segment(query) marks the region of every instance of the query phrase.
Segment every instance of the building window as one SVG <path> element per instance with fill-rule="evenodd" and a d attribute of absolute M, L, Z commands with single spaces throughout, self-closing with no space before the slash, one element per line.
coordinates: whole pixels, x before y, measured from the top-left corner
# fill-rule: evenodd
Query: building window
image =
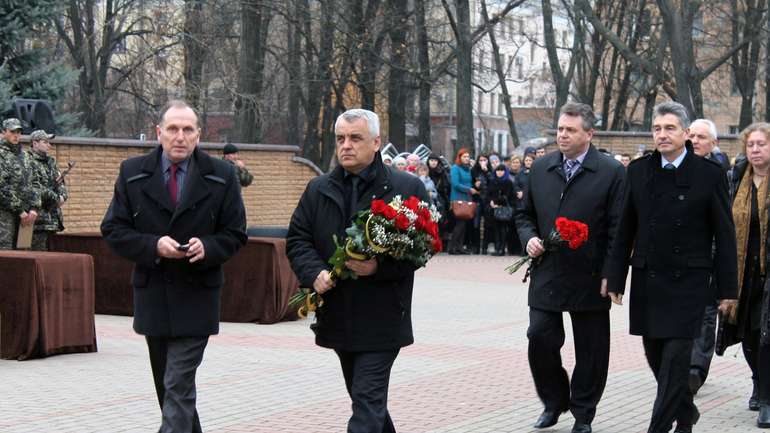
<path fill-rule="evenodd" d="M 501 93 L 498 98 L 498 114 L 500 115 L 504 115 L 505 111 L 504 102 L 505 104 L 504 95 Z"/>
<path fill-rule="evenodd" d="M 733 134 L 736 135 L 740 133 L 740 130 L 738 125 L 729 125 L 729 134 Z"/>
<path fill-rule="evenodd" d="M 518 106 L 522 106 L 523 104 L 523 98 L 520 94 L 517 98 Z"/>
<path fill-rule="evenodd" d="M 496 105 L 495 96 L 494 92 L 493 94 L 492 92 L 490 95 L 490 105 L 489 114 L 494 114 Z"/>
<path fill-rule="evenodd" d="M 567 47 L 569 38 L 568 31 L 566 30 L 562 30 L 561 36 L 562 42 L 562 46 Z"/>
<path fill-rule="evenodd" d="M 531 41 L 529 42 L 530 46 L 530 62 L 533 63 L 534 63 L 535 59 L 535 55 L 537 46 L 535 42 L 533 41 Z"/>
<path fill-rule="evenodd" d="M 478 91 L 477 100 L 477 112 L 481 113 L 483 109 L 482 102 L 483 104 L 483 91 Z"/>
<path fill-rule="evenodd" d="M 521 57 L 517 56 L 515 59 L 515 63 L 516 69 L 517 79 L 522 80 L 524 79 L 523 66 L 523 61 Z"/>

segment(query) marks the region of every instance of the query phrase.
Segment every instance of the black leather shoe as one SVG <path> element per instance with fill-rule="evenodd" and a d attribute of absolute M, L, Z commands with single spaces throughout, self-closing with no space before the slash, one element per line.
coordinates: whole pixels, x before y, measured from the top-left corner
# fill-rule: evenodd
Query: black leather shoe
<path fill-rule="evenodd" d="M 560 415 L 559 411 L 544 410 L 539 417 L 533 427 L 540 429 L 550 427 L 556 424 Z"/>
<path fill-rule="evenodd" d="M 770 404 L 761 404 L 759 408 L 759 414 L 757 418 L 757 424 L 758 428 L 762 428 L 765 429 L 770 428 Z"/>
<path fill-rule="evenodd" d="M 752 393 L 748 402 L 748 406 L 749 410 L 753 411 L 757 411 L 760 409 L 760 405 L 758 399 L 758 392 L 757 385 L 758 384 L 754 383 L 752 391 Z"/>
<path fill-rule="evenodd" d="M 589 423 L 585 423 L 577 422 L 577 420 L 574 424 L 571 432 L 574 433 L 592 433 L 592 429 L 590 424 Z"/>
<path fill-rule="evenodd" d="M 674 433 L 692 433 L 692 426 L 681 426 L 677 425 L 677 427 L 674 431 Z"/>

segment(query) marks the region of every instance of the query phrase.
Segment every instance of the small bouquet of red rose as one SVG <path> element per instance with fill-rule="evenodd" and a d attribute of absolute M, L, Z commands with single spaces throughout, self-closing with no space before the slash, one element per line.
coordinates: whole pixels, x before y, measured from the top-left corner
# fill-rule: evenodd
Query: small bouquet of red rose
<path fill-rule="evenodd" d="M 572 250 L 578 249 L 582 244 L 588 240 L 588 226 L 582 222 L 568 219 L 564 217 L 558 217 L 555 222 L 555 226 L 549 235 L 543 241 L 545 253 L 535 258 L 533 258 L 528 255 L 518 260 L 505 269 L 511 274 L 519 270 L 524 264 L 529 263 L 526 273 L 522 282 L 526 282 L 531 272 L 532 267 L 538 265 L 542 260 L 545 254 L 550 251 L 554 251 L 565 245 Z"/>
<path fill-rule="evenodd" d="M 341 244 L 335 235 L 334 240 L 336 249 L 328 262 L 332 267 L 331 274 L 332 279 L 355 279 L 359 276 L 345 266 L 345 262 L 350 259 L 359 260 L 366 260 L 380 256 L 388 256 L 398 260 L 406 260 L 420 267 L 424 266 L 433 255 L 441 251 L 443 247 L 438 230 L 438 225 L 441 215 L 434 207 L 414 196 L 404 200 L 398 195 L 389 204 L 382 200 L 373 200 L 370 209 L 358 212 L 352 225 L 346 229 L 347 238 Z M 302 289 L 288 301 L 291 308 L 299 305 L 298 314 L 301 317 L 321 306 L 323 301 L 320 295 L 309 289 Z"/>

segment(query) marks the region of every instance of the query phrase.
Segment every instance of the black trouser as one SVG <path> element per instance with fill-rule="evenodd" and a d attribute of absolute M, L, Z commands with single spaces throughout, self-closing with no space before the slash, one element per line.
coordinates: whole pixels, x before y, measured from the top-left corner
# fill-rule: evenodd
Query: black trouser
<path fill-rule="evenodd" d="M 450 252 L 458 251 L 463 249 L 465 235 L 468 224 L 468 220 L 464 220 L 456 218 L 454 227 L 451 236 L 449 245 L 448 250 Z"/>
<path fill-rule="evenodd" d="M 519 238 L 516 225 L 515 220 L 510 222 L 508 227 L 507 234 L 508 253 L 512 255 L 521 255 L 523 251 L 522 248 L 521 241 Z"/>
<path fill-rule="evenodd" d="M 697 373 L 701 379 L 701 383 L 705 383 L 708 374 L 715 349 L 716 321 L 718 309 L 716 305 L 708 305 L 705 310 L 700 336 L 694 340 L 693 348 L 690 361 L 690 368 L 692 373 Z"/>
<path fill-rule="evenodd" d="M 529 340 L 528 351 L 529 362 L 537 393 L 547 410 L 563 412 L 569 408 L 577 421 L 590 424 L 595 416 L 597 405 L 601 398 L 607 379 L 610 343 L 609 336 L 609 311 L 570 312 L 573 330 L 576 360 L 571 382 L 562 364 L 560 350 L 564 343 L 565 337 L 562 313 L 530 308 L 530 322 L 527 334 Z"/>
<path fill-rule="evenodd" d="M 658 339 L 643 337 L 643 342 L 646 358 L 658 384 L 656 397 L 653 407 L 648 433 L 658 433 L 669 432 L 675 419 L 678 426 L 692 426 L 693 418 L 697 410 L 693 402 L 693 397 L 688 388 L 688 381 L 689 367 L 693 344 L 693 339 L 672 339 L 668 338 Z"/>
<path fill-rule="evenodd" d="M 506 245 L 507 241 L 510 222 L 494 221 L 492 229 L 495 235 L 495 240 L 494 244 L 496 253 L 500 254 L 505 252 Z"/>
<path fill-rule="evenodd" d="M 744 356 L 752 372 L 752 378 L 757 388 L 757 397 L 760 404 L 765 405 L 770 404 L 770 345 L 760 346 L 760 330 L 755 330 L 747 331 L 743 340 L 742 345 Z"/>
<path fill-rule="evenodd" d="M 196 408 L 196 398 L 195 375 L 198 367 L 201 363 L 204 351 L 208 341 L 208 336 L 200 337 L 148 337 L 146 339 L 149 351 L 151 365 L 156 392 L 162 413 L 162 422 L 158 433 L 198 433 L 202 432 L 198 414 Z"/>
<path fill-rule="evenodd" d="M 348 423 L 347 433 L 395 433 L 395 428 L 387 408 L 387 403 L 389 380 L 392 366 L 399 352 L 399 349 L 385 351 L 371 352 L 351 352 L 339 350 L 335 350 L 340 360 L 347 390 L 351 398 L 353 413 Z"/>

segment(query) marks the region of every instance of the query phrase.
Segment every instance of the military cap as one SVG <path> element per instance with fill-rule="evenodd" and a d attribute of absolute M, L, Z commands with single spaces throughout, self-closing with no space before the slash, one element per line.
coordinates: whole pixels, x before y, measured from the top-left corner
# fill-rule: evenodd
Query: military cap
<path fill-rule="evenodd" d="M 239 152 L 238 148 L 234 145 L 230 143 L 228 143 L 224 146 L 223 150 L 223 154 L 226 155 L 230 154 L 237 153 Z"/>
<path fill-rule="evenodd" d="M 55 134 L 48 134 L 43 130 L 34 130 L 30 135 L 30 140 L 32 141 L 36 141 L 43 140 L 47 141 L 51 139 L 55 138 Z"/>
<path fill-rule="evenodd" d="M 16 118 L 9 118 L 3 121 L 3 129 L 5 130 L 9 130 L 13 131 L 18 130 L 22 130 L 23 128 L 20 120 Z"/>

